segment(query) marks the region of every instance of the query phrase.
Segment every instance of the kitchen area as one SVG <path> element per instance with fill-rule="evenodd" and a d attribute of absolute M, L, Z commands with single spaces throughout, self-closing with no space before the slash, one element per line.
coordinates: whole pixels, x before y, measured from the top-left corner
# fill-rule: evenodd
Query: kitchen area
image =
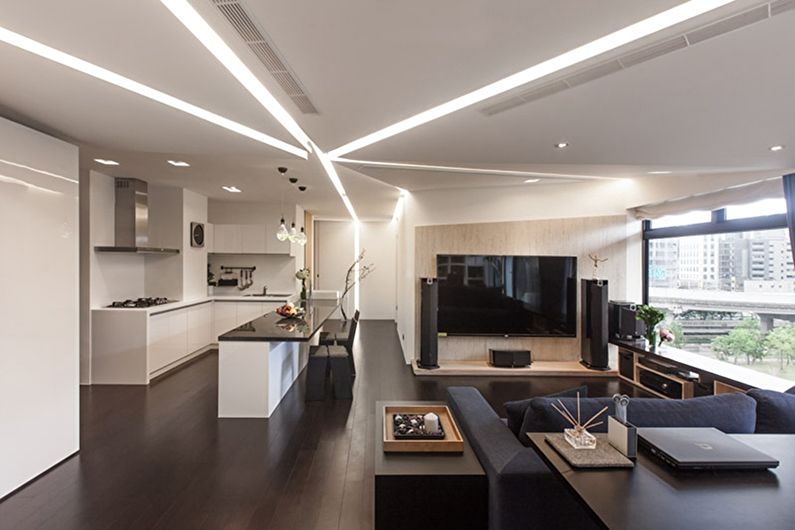
<path fill-rule="evenodd" d="M 92 170 L 81 183 L 86 201 L 80 202 L 85 240 L 80 251 L 86 277 L 81 284 L 81 310 L 91 318 L 84 318 L 81 333 L 81 384 L 119 384 L 146 385 L 156 378 L 217 347 L 218 337 L 290 302 L 297 302 L 300 283 L 294 273 L 304 268 L 307 239 L 305 225 L 313 222 L 300 205 L 226 201 L 208 198 L 184 188 L 152 184 L 133 178 L 114 178 Z M 285 229 L 281 229 L 281 218 L 285 219 Z"/>

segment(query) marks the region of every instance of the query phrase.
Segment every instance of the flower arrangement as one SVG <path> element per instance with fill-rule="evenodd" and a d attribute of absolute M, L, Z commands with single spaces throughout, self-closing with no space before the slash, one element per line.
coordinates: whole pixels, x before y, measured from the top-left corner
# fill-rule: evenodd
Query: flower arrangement
<path fill-rule="evenodd" d="M 307 300 L 307 291 L 306 282 L 311 276 L 311 271 L 307 268 L 303 268 L 299 270 L 295 273 L 296 279 L 300 280 L 302 285 L 301 294 L 300 296 L 301 300 Z"/>
<path fill-rule="evenodd" d="M 665 328 L 661 328 L 659 335 L 659 345 L 661 345 L 665 342 L 675 342 L 676 338 L 675 334 L 669 329 Z"/>
<path fill-rule="evenodd" d="M 645 339 L 648 341 L 649 347 L 654 348 L 657 346 L 656 336 L 657 332 L 657 326 L 665 319 L 665 315 L 663 311 L 648 305 L 641 305 L 637 307 L 636 319 L 643 321 L 646 325 Z"/>
<path fill-rule="evenodd" d="M 340 308 L 344 322 L 347 322 L 348 318 L 342 303 L 345 297 L 355 285 L 357 277 L 359 282 L 360 282 L 371 273 L 372 273 L 375 268 L 374 264 L 364 264 L 363 262 L 366 250 L 362 248 L 361 252 L 350 266 L 346 273 L 344 290 L 340 297 Z"/>

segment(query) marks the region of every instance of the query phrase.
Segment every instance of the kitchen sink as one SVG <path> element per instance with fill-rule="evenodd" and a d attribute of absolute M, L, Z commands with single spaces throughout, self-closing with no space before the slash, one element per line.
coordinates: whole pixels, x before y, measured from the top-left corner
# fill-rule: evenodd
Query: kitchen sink
<path fill-rule="evenodd" d="M 282 297 L 287 298 L 293 295 L 282 293 L 269 293 L 265 294 L 259 293 L 253 293 L 251 294 L 247 294 L 243 296 L 248 297 Z"/>

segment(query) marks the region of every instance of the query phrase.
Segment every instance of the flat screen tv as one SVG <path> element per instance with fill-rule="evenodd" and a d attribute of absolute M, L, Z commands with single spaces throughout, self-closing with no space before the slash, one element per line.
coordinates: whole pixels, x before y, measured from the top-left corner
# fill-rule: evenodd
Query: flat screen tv
<path fill-rule="evenodd" d="M 568 337 L 576 337 L 577 277 L 577 258 L 569 256 L 500 256 L 478 255 L 437 255 L 437 274 L 439 286 L 438 332 L 453 335 L 474 335 Z"/>

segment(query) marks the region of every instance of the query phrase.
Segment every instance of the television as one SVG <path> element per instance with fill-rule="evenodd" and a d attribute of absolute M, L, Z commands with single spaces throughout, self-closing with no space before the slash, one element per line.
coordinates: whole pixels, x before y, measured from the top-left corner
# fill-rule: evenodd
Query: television
<path fill-rule="evenodd" d="M 438 332 L 450 335 L 561 337 L 576 337 L 577 283 L 577 258 L 572 256 L 509 256 L 487 255 L 437 255 L 438 301 Z"/>

